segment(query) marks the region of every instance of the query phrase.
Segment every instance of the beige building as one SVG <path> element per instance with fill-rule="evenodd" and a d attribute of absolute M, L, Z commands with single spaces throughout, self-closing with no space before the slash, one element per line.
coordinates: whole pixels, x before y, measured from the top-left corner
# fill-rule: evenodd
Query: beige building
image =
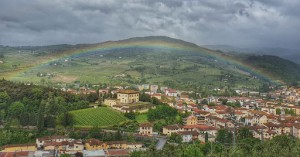
<path fill-rule="evenodd" d="M 117 99 L 109 98 L 104 100 L 104 104 L 111 107 L 118 104 L 118 103 Z"/>
<path fill-rule="evenodd" d="M 192 115 L 188 117 L 187 118 L 185 122 L 186 124 L 184 125 L 197 125 L 198 124 L 198 120 L 196 116 Z"/>
<path fill-rule="evenodd" d="M 117 98 L 120 102 L 121 103 L 134 103 L 139 101 L 139 92 L 132 90 L 121 90 L 117 92 Z"/>
<path fill-rule="evenodd" d="M 176 125 L 169 125 L 164 127 L 163 128 L 163 134 L 169 136 L 171 136 L 172 133 L 179 133 L 177 132 L 182 131 L 184 130 L 180 127 L 182 126 Z"/>
<path fill-rule="evenodd" d="M 142 135 L 152 136 L 153 132 L 153 125 L 150 123 L 143 123 L 145 124 L 140 124 L 139 130 L 139 134 Z"/>

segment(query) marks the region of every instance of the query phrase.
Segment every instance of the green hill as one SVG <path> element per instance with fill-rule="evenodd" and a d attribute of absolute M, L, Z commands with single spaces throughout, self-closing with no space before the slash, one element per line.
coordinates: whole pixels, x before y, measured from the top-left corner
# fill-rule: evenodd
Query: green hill
<path fill-rule="evenodd" d="M 0 47 L 1 61 L 5 62 L 0 64 L 0 75 L 11 80 L 17 81 L 34 82 L 38 84 L 51 85 L 58 83 L 64 83 L 71 84 L 75 82 L 79 82 L 83 84 L 90 84 L 102 83 L 124 85 L 132 85 L 148 83 L 163 85 L 176 88 L 198 90 L 204 90 L 222 87 L 239 88 L 243 87 L 252 88 L 256 88 L 269 81 L 262 78 L 256 79 L 251 76 L 255 73 L 250 73 L 246 70 L 228 61 L 228 59 L 247 64 L 254 69 L 266 72 L 274 78 L 289 82 L 295 82 L 299 81 L 299 65 L 282 59 L 277 57 L 275 62 L 271 62 L 274 58 L 271 56 L 254 56 L 226 54 L 219 51 L 214 51 L 203 48 L 191 43 L 180 40 L 167 37 L 154 36 L 150 37 L 140 37 L 117 41 L 110 41 L 98 44 L 62 45 L 31 47 Z M 78 54 L 72 52 L 79 51 L 84 51 L 90 49 L 94 50 L 88 53 Z M 109 48 L 112 45 L 123 45 Z M 267 66 L 262 64 L 269 64 L 274 66 Z M 254 58 L 261 58 L 257 60 Z M 289 76 L 287 80 L 286 76 Z"/>

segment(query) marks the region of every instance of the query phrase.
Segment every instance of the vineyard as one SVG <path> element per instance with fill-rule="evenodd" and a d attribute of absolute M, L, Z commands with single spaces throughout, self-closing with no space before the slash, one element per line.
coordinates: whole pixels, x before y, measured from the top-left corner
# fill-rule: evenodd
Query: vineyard
<path fill-rule="evenodd" d="M 78 127 L 95 127 L 93 126 L 103 127 L 115 125 L 117 125 L 123 122 L 126 122 L 128 119 L 120 113 L 109 108 L 105 107 L 102 107 L 98 108 L 94 108 L 84 109 L 72 111 L 70 112 L 74 117 L 75 125 L 73 126 Z"/>

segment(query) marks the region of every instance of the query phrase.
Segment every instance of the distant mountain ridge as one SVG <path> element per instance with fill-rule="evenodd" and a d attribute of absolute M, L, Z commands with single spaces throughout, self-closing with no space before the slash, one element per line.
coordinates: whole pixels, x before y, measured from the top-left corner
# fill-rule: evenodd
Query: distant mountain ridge
<path fill-rule="evenodd" d="M 108 81 L 113 79 L 116 82 L 120 81 L 122 82 L 143 83 L 143 78 L 153 83 L 161 83 L 172 86 L 172 84 L 178 86 L 184 82 L 212 84 L 212 81 L 219 82 L 228 80 L 228 74 L 237 78 L 232 80 L 231 84 L 240 84 L 252 78 L 245 78 L 244 73 L 240 73 L 234 66 L 222 61 L 217 62 L 213 56 L 204 56 L 202 52 L 209 53 L 216 55 L 224 56 L 237 61 L 248 65 L 251 67 L 269 75 L 276 79 L 285 81 L 287 83 L 295 83 L 299 82 L 300 76 L 300 66 L 297 64 L 279 57 L 268 55 L 247 54 L 231 52 L 231 47 L 227 47 L 226 51 L 223 45 L 223 50 L 217 51 L 216 47 L 205 47 L 181 40 L 163 36 L 150 36 L 146 37 L 137 37 L 116 41 L 109 41 L 101 43 L 69 45 L 65 44 L 48 46 L 34 46 L 12 47 L 0 46 L 0 53 L 5 55 L 10 53 L 22 52 L 30 58 L 35 57 L 40 58 L 51 55 L 55 57 L 55 55 L 68 51 L 72 56 L 72 52 L 78 50 L 105 46 L 110 44 L 133 43 L 144 42 L 155 45 L 155 43 L 168 44 L 177 44 L 188 48 L 192 48 L 193 52 L 182 50 L 175 51 L 167 47 L 164 49 L 137 47 L 128 46 L 127 48 L 110 49 L 99 51 L 96 50 L 92 56 L 88 56 L 82 55 L 81 58 L 74 58 L 69 62 L 58 61 L 48 66 L 55 65 L 63 66 L 57 71 L 50 71 L 56 68 L 50 67 L 45 67 L 36 71 L 25 72 L 21 77 L 32 77 L 38 72 L 54 72 L 61 77 L 72 77 L 73 82 L 77 79 L 81 80 L 84 78 L 78 78 L 75 73 L 69 71 L 74 71 L 74 67 L 78 70 L 77 74 L 81 71 L 87 71 L 92 70 L 88 73 L 79 75 L 91 75 L 83 80 L 91 81 L 90 77 L 94 78 L 104 73 L 103 67 L 110 69 L 110 73 L 107 73 L 107 76 L 103 76 L 102 81 Z M 126 80 L 114 77 L 119 75 L 120 73 L 124 73 L 136 80 L 133 81 L 128 79 Z M 0 63 L 0 68 L 4 69 L 4 65 Z M 29 63 L 24 62 L 21 66 Z M 93 77 L 91 73 L 95 73 Z M 216 50 L 209 50 L 208 48 Z M 9 70 L 14 71 L 11 68 Z"/>
<path fill-rule="evenodd" d="M 293 49 L 277 47 L 273 48 L 265 47 L 261 47 L 243 48 L 227 45 L 204 45 L 202 46 L 213 50 L 219 50 L 228 53 L 243 53 L 259 55 L 270 55 L 277 56 L 282 58 L 287 59 L 294 62 L 298 64 L 300 64 L 300 50 L 298 49 Z"/>

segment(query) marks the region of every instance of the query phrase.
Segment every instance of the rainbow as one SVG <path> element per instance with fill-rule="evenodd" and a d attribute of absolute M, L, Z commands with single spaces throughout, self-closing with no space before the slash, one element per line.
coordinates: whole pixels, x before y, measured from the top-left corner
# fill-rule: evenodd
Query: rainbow
<path fill-rule="evenodd" d="M 114 41 L 97 44 L 88 45 L 82 46 L 85 48 L 77 49 L 73 49 L 66 51 L 54 56 L 49 56 L 39 60 L 38 62 L 28 65 L 17 70 L 9 74 L 9 78 L 13 78 L 18 76 L 26 71 L 29 71 L 34 68 L 38 68 L 49 65 L 49 63 L 54 62 L 60 60 L 64 58 L 76 58 L 84 56 L 90 56 L 98 54 L 100 52 L 125 48 L 137 47 L 138 48 L 147 48 L 164 49 L 173 51 L 184 52 L 197 52 L 206 57 L 212 57 L 220 61 L 228 63 L 234 65 L 240 69 L 244 70 L 261 79 L 277 84 L 283 84 L 283 82 L 275 78 L 271 75 L 267 73 L 261 71 L 251 66 L 240 61 L 229 55 L 210 50 L 205 48 L 199 47 L 195 45 L 189 45 L 176 42 L 167 42 L 163 40 L 143 41 L 121 40 L 123 41 Z"/>

